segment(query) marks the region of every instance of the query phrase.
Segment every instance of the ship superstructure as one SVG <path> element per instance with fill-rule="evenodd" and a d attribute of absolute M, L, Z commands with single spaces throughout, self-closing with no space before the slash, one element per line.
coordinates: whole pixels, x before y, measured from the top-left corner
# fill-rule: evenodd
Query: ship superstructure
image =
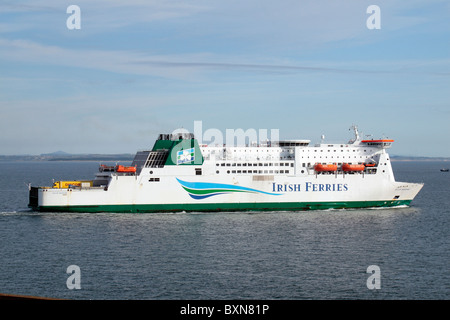
<path fill-rule="evenodd" d="M 48 211 L 108 212 L 222 211 L 301 210 L 339 208 L 383 207 L 409 205 L 424 184 L 396 182 L 387 150 L 394 141 L 389 139 L 361 139 L 355 126 L 355 139 L 345 143 L 332 144 L 322 143 L 310 146 L 310 140 L 287 140 L 274 142 L 254 143 L 244 146 L 217 146 L 199 145 L 192 133 L 160 134 L 151 150 L 138 151 L 130 166 L 101 166 L 93 181 L 58 181 L 51 187 L 30 187 L 29 205 L 33 210 Z"/>

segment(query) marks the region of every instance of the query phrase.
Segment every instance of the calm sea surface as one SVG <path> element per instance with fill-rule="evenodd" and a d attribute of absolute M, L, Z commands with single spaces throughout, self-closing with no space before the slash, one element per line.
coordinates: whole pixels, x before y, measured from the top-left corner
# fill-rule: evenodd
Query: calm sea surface
<path fill-rule="evenodd" d="M 0 293 L 28 295 L 73 299 L 323 299 L 450 299 L 450 173 L 440 172 L 441 167 L 450 166 L 444 162 L 394 162 L 393 166 L 397 181 L 424 182 L 425 186 L 410 207 L 390 209 L 340 210 L 300 212 L 116 214 L 38 213 L 28 211 L 28 183 L 35 185 L 50 185 L 53 179 L 91 179 L 99 166 L 97 162 L 0 162 L 2 172 L 0 179 Z M 379 267 L 381 288 L 369 290 L 366 283 L 370 275 L 366 270 L 371 264 Z M 68 289 L 66 282 L 70 275 L 66 269 L 73 264 L 80 268 L 80 289 Z"/>

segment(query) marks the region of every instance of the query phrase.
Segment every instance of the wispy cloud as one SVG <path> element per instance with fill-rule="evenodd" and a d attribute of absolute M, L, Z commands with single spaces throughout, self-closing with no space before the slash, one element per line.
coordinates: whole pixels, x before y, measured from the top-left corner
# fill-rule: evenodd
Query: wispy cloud
<path fill-rule="evenodd" d="M 12 61 L 28 63 L 39 65 L 49 65 L 65 67 L 74 67 L 125 74 L 145 75 L 184 80 L 191 80 L 198 76 L 203 76 L 208 72 L 223 72 L 230 71 L 288 73 L 311 72 L 347 74 L 397 74 L 414 73 L 434 75 L 449 75 L 449 59 L 430 62 L 417 60 L 411 61 L 407 60 L 399 61 L 373 61 L 369 67 L 366 63 L 352 61 L 336 62 L 319 61 L 298 63 L 293 61 L 288 61 L 283 63 L 265 62 L 256 63 L 261 57 L 246 57 L 217 55 L 208 53 L 153 55 L 144 52 L 128 51 L 73 49 L 69 49 L 58 46 L 45 45 L 27 40 L 14 40 L 0 39 L 0 59 L 4 61 Z"/>

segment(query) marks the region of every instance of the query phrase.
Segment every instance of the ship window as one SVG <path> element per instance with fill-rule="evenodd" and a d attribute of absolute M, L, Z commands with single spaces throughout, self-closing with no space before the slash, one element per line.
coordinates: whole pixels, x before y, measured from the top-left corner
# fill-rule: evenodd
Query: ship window
<path fill-rule="evenodd" d="M 225 163 L 222 163 L 221 166 L 225 166 Z"/>
<path fill-rule="evenodd" d="M 200 168 L 196 168 L 195 170 L 195 174 L 198 175 L 202 175 L 202 169 Z"/>
<path fill-rule="evenodd" d="M 237 173 L 241 173 L 241 170 L 238 170 Z"/>
<path fill-rule="evenodd" d="M 236 171 L 234 170 L 232 170 L 232 173 L 236 173 Z"/>
<path fill-rule="evenodd" d="M 229 172 L 231 171 L 227 170 L 227 174 L 231 173 Z"/>
<path fill-rule="evenodd" d="M 159 182 L 160 180 L 160 178 L 151 178 L 150 177 L 149 182 Z"/>
<path fill-rule="evenodd" d="M 285 170 L 285 173 L 289 173 L 289 170 Z"/>
<path fill-rule="evenodd" d="M 216 174 L 219 174 L 219 170 L 218 171 L 217 169 Z"/>

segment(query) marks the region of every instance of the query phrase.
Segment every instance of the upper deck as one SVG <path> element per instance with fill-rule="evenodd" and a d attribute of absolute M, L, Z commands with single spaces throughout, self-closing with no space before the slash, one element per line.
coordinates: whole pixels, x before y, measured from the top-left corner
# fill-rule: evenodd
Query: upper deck
<path fill-rule="evenodd" d="M 148 172 L 167 174 L 194 172 L 198 174 L 286 174 L 311 174 L 342 173 L 346 172 L 355 173 L 362 172 L 375 174 L 379 161 L 387 162 L 389 158 L 385 151 L 394 140 L 363 140 L 359 137 L 359 133 L 355 129 L 355 139 L 344 143 L 322 143 L 311 145 L 309 140 L 300 139 L 294 140 L 271 141 L 267 140 L 260 143 L 252 143 L 241 146 L 212 145 L 199 145 L 197 140 L 192 133 L 170 134 L 161 134 L 151 150 L 139 151 L 136 155 L 132 164 L 137 168 L 136 173 L 140 175 L 141 169 L 148 168 Z M 333 165 L 329 167 L 320 167 L 317 165 Z M 185 166 L 194 166 L 191 170 Z"/>

